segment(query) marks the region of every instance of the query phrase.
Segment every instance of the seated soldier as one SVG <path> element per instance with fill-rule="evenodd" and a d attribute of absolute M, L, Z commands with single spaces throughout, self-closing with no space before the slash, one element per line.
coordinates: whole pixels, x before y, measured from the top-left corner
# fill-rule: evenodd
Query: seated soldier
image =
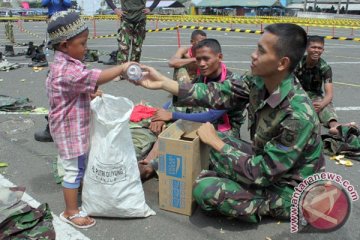
<path fill-rule="evenodd" d="M 326 127 L 330 129 L 329 132 L 333 134 L 338 134 L 337 126 L 341 125 L 339 122 L 332 103 L 333 95 L 332 70 L 325 60 L 320 57 L 324 51 L 324 38 L 320 36 L 308 36 L 307 48 L 306 49 L 307 55 L 303 56 L 303 57 L 297 66 L 294 72 L 295 75 L 299 80 L 302 86 L 309 96 L 318 115 L 321 123 Z M 322 88 L 324 84 L 324 96 Z"/>
<path fill-rule="evenodd" d="M 202 142 L 211 147 L 210 158 L 212 169 L 201 173 L 196 181 L 194 186 L 193 195 L 196 201 L 204 211 L 218 213 L 241 220 L 256 223 L 266 216 L 290 219 L 291 200 L 297 186 L 305 179 L 314 174 L 325 170 L 325 160 L 322 154 L 323 144 L 321 137 L 318 131 L 320 123 L 311 101 L 292 73 L 305 52 L 307 37 L 306 32 L 299 25 L 284 23 L 267 25 L 251 57 L 251 75 L 245 75 L 240 79 L 227 80 L 222 83 L 213 82 L 206 84 L 199 83 L 193 84 L 175 82 L 150 67 L 142 66 L 145 72 L 144 77 L 138 84 L 149 89 L 163 89 L 174 95 L 178 96 L 174 104 L 184 104 L 194 106 L 204 106 L 217 109 L 243 109 L 247 106 L 251 144 L 241 140 L 220 133 L 209 123 L 203 124 L 197 132 Z M 200 66 L 204 59 L 199 59 L 197 50 L 197 60 Z M 206 72 L 202 67 L 202 75 Z"/>
<path fill-rule="evenodd" d="M 158 134 L 164 129 L 166 122 L 181 119 L 199 122 L 210 122 L 214 124 L 217 131 L 230 135 L 235 138 L 240 138 L 240 128 L 244 121 L 244 115 L 243 110 L 234 109 L 224 110 L 219 110 L 209 109 L 202 107 L 174 107 L 171 101 L 164 105 L 163 109 L 158 110 L 153 118 L 149 128 L 155 133 Z M 240 79 L 239 75 L 233 73 L 227 69 L 226 65 L 222 62 L 223 56 L 219 42 L 214 39 L 205 39 L 197 44 L 193 49 L 196 53 L 196 60 L 201 74 L 195 79 L 194 78 L 193 83 L 201 83 L 222 82 L 226 80 L 234 81 Z M 141 177 L 143 181 L 147 180 L 154 176 L 157 169 L 158 155 L 158 142 L 156 142 L 153 148 L 146 158 L 138 163 Z"/>
<path fill-rule="evenodd" d="M 191 42 L 191 47 L 180 47 L 175 54 L 169 61 L 169 67 L 174 68 L 174 77 L 173 75 L 174 80 L 179 81 L 191 82 L 198 74 L 198 68 L 196 62 L 194 51 L 194 46 L 202 40 L 208 38 L 205 32 L 201 30 L 194 30 L 191 35 L 190 44 Z"/>

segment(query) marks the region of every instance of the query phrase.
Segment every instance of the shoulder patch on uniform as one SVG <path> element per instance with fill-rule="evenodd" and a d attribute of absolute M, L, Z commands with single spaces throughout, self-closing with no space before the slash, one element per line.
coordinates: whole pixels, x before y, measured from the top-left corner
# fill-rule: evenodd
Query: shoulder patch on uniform
<path fill-rule="evenodd" d="M 283 131 L 281 135 L 281 139 L 280 142 L 285 146 L 292 146 L 296 143 L 299 132 L 302 129 L 301 124 L 298 120 L 289 120 L 291 121 L 286 121 Z"/>

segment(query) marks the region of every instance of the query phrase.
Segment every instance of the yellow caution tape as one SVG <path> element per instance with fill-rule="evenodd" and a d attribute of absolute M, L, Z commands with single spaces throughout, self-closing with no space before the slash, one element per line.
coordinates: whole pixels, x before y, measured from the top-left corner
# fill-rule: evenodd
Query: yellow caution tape
<path fill-rule="evenodd" d="M 200 15 L 148 15 L 147 19 L 151 21 L 164 21 L 185 22 L 202 23 L 206 22 L 219 23 L 246 24 L 266 24 L 286 22 L 287 23 L 292 23 L 304 26 L 326 27 L 339 28 L 345 28 L 360 29 L 360 21 L 355 19 L 325 19 L 309 18 L 287 17 L 283 17 L 275 16 L 277 17 L 261 16 L 252 17 L 238 16 L 222 16 Z M 46 21 L 48 16 L 14 16 L 12 17 L 0 17 L 0 21 Z M 119 20 L 117 15 L 114 14 L 112 15 L 81 16 L 87 20 Z"/>
<path fill-rule="evenodd" d="M 171 31 L 179 29 L 189 29 L 196 30 L 194 29 L 204 30 L 214 31 L 235 32 L 251 33 L 256 34 L 262 34 L 261 30 L 242 29 L 223 27 L 212 27 L 196 26 L 192 26 L 180 25 L 180 26 L 164 28 L 154 29 L 150 29 L 145 32 L 154 32 Z M 324 36 L 325 39 L 332 40 L 341 40 L 356 41 L 360 41 L 360 38 L 339 37 L 333 36 Z M 104 35 L 92 37 L 89 37 L 89 39 L 110 38 L 114 38 L 118 36 L 117 34 L 110 34 L 108 35 Z M 25 32 L 38 38 L 42 39 L 44 38 L 27 30 L 23 28 L 20 29 Z"/>

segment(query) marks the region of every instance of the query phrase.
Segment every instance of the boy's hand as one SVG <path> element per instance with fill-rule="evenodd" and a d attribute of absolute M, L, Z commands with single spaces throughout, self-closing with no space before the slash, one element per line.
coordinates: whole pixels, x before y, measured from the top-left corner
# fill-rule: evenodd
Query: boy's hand
<path fill-rule="evenodd" d="M 90 94 L 90 96 L 91 100 L 95 99 L 98 95 L 100 98 L 103 94 L 103 92 L 104 91 L 97 89 L 95 93 Z"/>

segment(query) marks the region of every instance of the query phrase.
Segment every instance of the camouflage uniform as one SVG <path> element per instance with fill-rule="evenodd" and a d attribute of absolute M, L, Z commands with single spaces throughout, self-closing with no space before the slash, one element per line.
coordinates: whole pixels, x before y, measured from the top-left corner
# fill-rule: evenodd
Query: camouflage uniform
<path fill-rule="evenodd" d="M 240 129 L 245 120 L 244 112 L 243 110 L 245 109 L 231 108 L 227 113 L 228 116 L 230 121 L 231 128 L 232 129 L 227 132 L 227 135 L 230 135 L 234 137 L 240 137 Z M 180 107 L 172 105 L 171 105 L 168 110 L 173 112 L 192 113 L 198 113 L 208 111 L 209 109 L 204 107 L 200 107 L 201 105 L 197 106 L 185 107 Z M 240 79 L 240 75 L 230 72 L 232 71 L 227 70 L 226 79 L 230 81 L 235 81 Z M 192 83 L 203 83 L 204 81 L 204 77 L 200 75 L 193 80 Z M 216 128 L 218 124 L 222 124 L 223 122 L 222 118 L 220 118 L 214 122 L 213 123 Z M 180 83 L 188 83 L 185 81 L 181 81 L 180 79 Z M 174 97 L 173 101 L 176 102 L 177 97 Z"/>
<path fill-rule="evenodd" d="M 13 28 L 13 26 L 12 21 L 11 23 L 10 21 L 6 23 L 5 26 L 5 34 L 7 38 L 11 43 L 15 43 Z"/>
<path fill-rule="evenodd" d="M 226 144 L 220 152 L 211 151 L 210 158 L 212 171 L 203 171 L 197 180 L 193 191 L 194 197 L 204 211 L 218 211 L 222 214 L 250 222 L 258 222 L 263 215 L 289 218 L 291 199 L 295 187 L 304 179 L 313 174 L 324 170 L 324 158 L 322 154 L 323 143 L 319 134 L 319 121 L 311 102 L 299 83 L 293 75 L 289 75 L 269 97 L 262 78 L 245 75 L 242 79 L 234 82 L 225 81 L 221 84 L 216 83 L 202 84 L 180 84 L 178 102 L 177 104 L 201 105 L 220 109 L 235 107 L 239 109 L 244 109 L 248 103 L 249 126 L 252 146 L 240 140 L 219 134 Z"/>
<path fill-rule="evenodd" d="M 245 120 L 244 109 L 232 108 L 227 113 L 230 123 L 231 129 L 223 133 L 224 135 L 231 136 L 236 138 L 240 138 L 240 129 Z M 167 109 L 172 112 L 193 113 L 198 113 L 208 111 L 208 108 L 202 107 L 198 106 L 184 107 L 180 107 L 172 105 Z M 231 81 L 238 81 L 240 78 L 240 76 L 227 70 L 226 80 Z M 159 158 L 155 158 L 150 161 L 150 163 L 156 171 L 158 167 Z M 192 83 L 204 83 L 204 77 L 202 76 L 198 76 Z M 215 127 L 223 123 L 223 119 L 221 117 L 213 123 Z M 175 102 L 177 101 L 177 97 L 175 95 L 173 101 Z M 185 84 L 190 84 L 186 82 L 182 82 Z"/>
<path fill-rule="evenodd" d="M 321 58 L 315 67 L 311 68 L 307 68 L 306 63 L 306 56 L 304 56 L 298 65 L 294 72 L 295 76 L 298 78 L 302 86 L 309 96 L 312 101 L 321 101 L 323 98 L 323 94 L 322 85 L 328 83 L 332 83 L 332 71 L 330 66 Z M 329 127 L 329 123 L 332 119 L 337 121 L 338 118 L 336 114 L 332 103 L 330 102 L 326 107 L 321 110 L 318 114 L 320 121 L 324 126 Z"/>
<path fill-rule="evenodd" d="M 179 68 L 175 68 L 174 71 L 173 78 L 175 81 L 182 82 L 191 82 L 195 79 L 196 75 L 190 76 L 186 67 L 181 67 Z"/>
<path fill-rule="evenodd" d="M 121 0 L 121 9 L 123 13 L 120 26 L 118 30 L 118 44 L 119 46 L 117 55 L 117 59 L 118 65 L 127 61 L 134 61 L 138 62 L 140 61 L 142 45 L 145 38 L 146 30 L 146 16 L 143 11 L 146 7 L 146 0 Z M 117 8 L 113 0 L 105 0 L 108 5 L 114 10 Z M 158 4 L 159 4 L 160 0 L 154 0 L 149 8 L 151 12 Z"/>
<path fill-rule="evenodd" d="M 118 64 L 123 63 L 129 61 L 134 61 L 139 62 L 140 60 L 142 48 L 143 41 L 145 40 L 146 28 L 146 20 L 139 21 L 141 22 L 131 23 L 126 21 L 122 21 L 118 30 L 118 35 L 117 42 L 118 40 L 119 49 L 117 57 Z M 131 57 L 129 59 L 129 52 Z M 131 47 L 131 54 L 130 52 Z"/>
<path fill-rule="evenodd" d="M 41 204 L 38 208 L 33 208 L 20 200 L 26 188 L 14 187 L 9 188 L 0 186 L 0 192 L 0 239 L 10 239 L 14 240 L 27 239 L 55 239 L 55 231 L 52 222 L 53 218 L 50 210 L 47 204 Z M 1 200 L 5 200 L 5 202 L 1 201 Z"/>
<path fill-rule="evenodd" d="M 179 82 L 191 82 L 195 80 L 198 75 L 198 68 L 197 64 L 191 63 L 179 68 L 175 68 L 174 71 L 173 79 Z"/>

